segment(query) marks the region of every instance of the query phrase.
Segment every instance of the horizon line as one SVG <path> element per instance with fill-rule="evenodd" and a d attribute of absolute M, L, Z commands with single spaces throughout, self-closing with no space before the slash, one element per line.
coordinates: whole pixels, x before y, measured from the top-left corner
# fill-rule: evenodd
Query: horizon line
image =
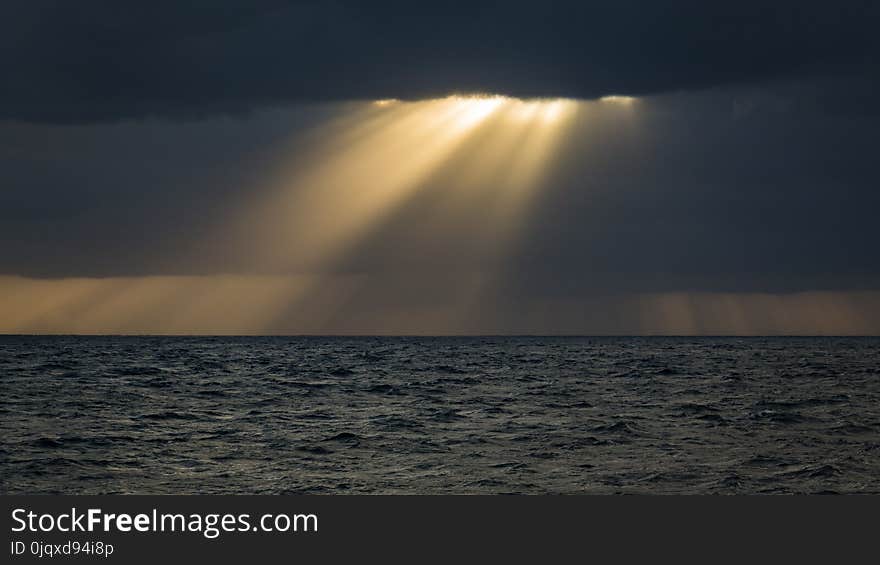
<path fill-rule="evenodd" d="M 206 333 L 32 333 L 0 333 L 0 338 L 5 337 L 152 337 L 251 338 L 281 337 L 292 338 L 466 338 L 880 338 L 880 334 L 672 334 L 656 333 L 650 334 L 622 333 L 618 334 L 538 333 L 470 333 L 428 334 L 406 333 L 397 334 L 371 333 L 271 333 L 264 334 Z"/>

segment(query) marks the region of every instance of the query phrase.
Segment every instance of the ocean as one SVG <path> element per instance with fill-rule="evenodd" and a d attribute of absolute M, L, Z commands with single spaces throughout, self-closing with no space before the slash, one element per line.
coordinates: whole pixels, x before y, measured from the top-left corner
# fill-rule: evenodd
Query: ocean
<path fill-rule="evenodd" d="M 880 493 L 880 338 L 474 337 L 74 337 L 1 336 L 0 341 L 0 490 L 3 494 L 208 493 L 590 494 L 635 493 Z"/>

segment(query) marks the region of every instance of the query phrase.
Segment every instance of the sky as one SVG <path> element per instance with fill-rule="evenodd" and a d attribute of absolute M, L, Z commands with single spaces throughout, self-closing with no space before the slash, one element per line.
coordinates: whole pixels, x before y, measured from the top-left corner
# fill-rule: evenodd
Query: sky
<path fill-rule="evenodd" d="M 5 78 L 0 94 L 0 333 L 334 334 L 880 334 L 880 243 L 877 152 L 880 34 L 880 8 L 874 2 L 646 2 L 227 2 L 153 3 L 10 1 L 0 7 L 0 60 Z"/>

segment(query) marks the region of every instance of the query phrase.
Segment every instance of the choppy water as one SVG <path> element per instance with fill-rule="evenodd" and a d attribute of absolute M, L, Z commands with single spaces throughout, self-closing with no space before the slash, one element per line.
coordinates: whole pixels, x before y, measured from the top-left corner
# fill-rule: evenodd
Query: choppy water
<path fill-rule="evenodd" d="M 18 337 L 0 337 L 0 493 L 687 493 L 880 492 L 880 339 L 866 338 L 248 338 Z"/>

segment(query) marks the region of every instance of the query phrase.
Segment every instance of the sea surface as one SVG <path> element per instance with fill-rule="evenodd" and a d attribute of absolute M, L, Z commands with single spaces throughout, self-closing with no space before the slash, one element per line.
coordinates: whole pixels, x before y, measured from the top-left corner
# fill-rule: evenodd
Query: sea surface
<path fill-rule="evenodd" d="M 1 493 L 574 493 L 880 493 L 880 338 L 523 338 L 119 337 L 4 337 L 0 337 L 0 484 Z"/>

